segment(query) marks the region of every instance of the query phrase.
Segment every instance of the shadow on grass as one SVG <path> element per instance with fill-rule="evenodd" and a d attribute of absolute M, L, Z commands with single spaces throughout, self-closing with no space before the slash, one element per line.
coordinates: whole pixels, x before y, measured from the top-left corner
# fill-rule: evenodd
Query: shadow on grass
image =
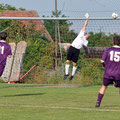
<path fill-rule="evenodd" d="M 42 95 L 46 93 L 29 93 L 31 94 L 27 93 L 29 94 L 20 94 L 10 95 L 0 96 L 1 97 L 14 97 L 27 96 L 31 96 Z"/>

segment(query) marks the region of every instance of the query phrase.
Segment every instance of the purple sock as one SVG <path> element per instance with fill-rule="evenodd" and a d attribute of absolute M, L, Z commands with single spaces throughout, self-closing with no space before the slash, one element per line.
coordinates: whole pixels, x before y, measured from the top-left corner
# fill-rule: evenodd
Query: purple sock
<path fill-rule="evenodd" d="M 104 94 L 99 93 L 98 95 L 97 104 L 100 104 L 102 99 L 104 95 Z"/>

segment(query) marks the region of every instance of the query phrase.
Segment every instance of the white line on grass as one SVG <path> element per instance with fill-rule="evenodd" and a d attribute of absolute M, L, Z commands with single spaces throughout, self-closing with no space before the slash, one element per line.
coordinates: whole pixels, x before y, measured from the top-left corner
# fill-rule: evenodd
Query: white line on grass
<path fill-rule="evenodd" d="M 41 108 L 54 109 L 63 109 L 76 110 L 90 111 L 96 111 L 109 112 L 120 112 L 120 110 L 104 109 L 99 108 L 101 109 L 92 108 L 87 108 L 73 107 L 67 107 L 53 106 L 36 106 L 28 105 L 14 104 L 0 104 L 0 106 L 7 107 L 19 107 L 32 108 Z"/>

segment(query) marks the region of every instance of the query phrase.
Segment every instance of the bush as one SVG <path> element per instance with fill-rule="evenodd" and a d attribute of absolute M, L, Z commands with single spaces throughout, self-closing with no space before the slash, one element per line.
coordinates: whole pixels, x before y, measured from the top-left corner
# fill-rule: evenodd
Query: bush
<path fill-rule="evenodd" d="M 53 43 L 52 43 L 49 41 L 38 38 L 37 37 L 35 42 L 31 42 L 28 46 L 26 51 L 23 65 L 23 71 L 24 73 L 28 71 L 33 65 L 37 65 L 38 66 L 36 70 L 35 68 L 34 75 L 34 81 L 37 81 L 34 83 L 39 83 L 43 82 L 42 83 L 46 81 L 45 78 L 46 78 L 45 71 L 50 70 L 48 69 L 53 69 L 54 65 L 54 47 Z M 28 83 L 28 80 L 27 81 Z"/>
<path fill-rule="evenodd" d="M 78 64 L 79 69 L 80 68 L 79 70 L 80 74 L 81 84 L 86 85 L 95 85 L 102 84 L 103 77 L 104 71 L 102 68 L 101 64 L 100 63 L 100 59 L 87 59 L 83 58 L 85 59 L 79 59 Z"/>

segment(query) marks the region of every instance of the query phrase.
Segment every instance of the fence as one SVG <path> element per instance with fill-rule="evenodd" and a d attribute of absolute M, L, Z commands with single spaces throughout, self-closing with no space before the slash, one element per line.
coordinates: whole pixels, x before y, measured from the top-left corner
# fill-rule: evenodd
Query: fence
<path fill-rule="evenodd" d="M 25 41 L 27 42 L 27 46 L 26 51 L 24 57 L 23 63 L 20 67 L 20 72 L 19 81 L 25 83 L 51 84 L 73 84 L 84 85 L 101 84 L 104 72 L 100 63 L 100 59 L 103 53 L 106 48 L 111 46 L 112 44 L 112 39 L 114 35 L 119 35 L 120 33 L 120 19 L 102 18 L 97 18 L 89 19 L 88 24 L 86 30 L 86 32 L 91 34 L 91 36 L 88 41 L 89 41 L 88 48 L 89 53 L 86 57 L 85 50 L 81 49 L 78 62 L 77 63 L 77 72 L 73 80 L 69 82 L 69 79 L 65 80 L 63 80 L 65 60 L 66 60 L 67 48 L 72 42 L 78 34 L 82 28 L 84 23 L 85 19 L 73 18 L 52 18 L 26 17 L 28 18 L 22 17 L 0 17 L 0 23 L 2 23 L 0 26 L 0 30 L 2 31 L 6 31 L 8 34 L 8 42 L 15 42 L 16 44 L 21 41 Z M 71 62 L 70 74 L 72 67 L 72 63 Z M 36 27 L 40 29 L 36 30 Z M 10 79 L 9 77 L 8 82 Z"/>

